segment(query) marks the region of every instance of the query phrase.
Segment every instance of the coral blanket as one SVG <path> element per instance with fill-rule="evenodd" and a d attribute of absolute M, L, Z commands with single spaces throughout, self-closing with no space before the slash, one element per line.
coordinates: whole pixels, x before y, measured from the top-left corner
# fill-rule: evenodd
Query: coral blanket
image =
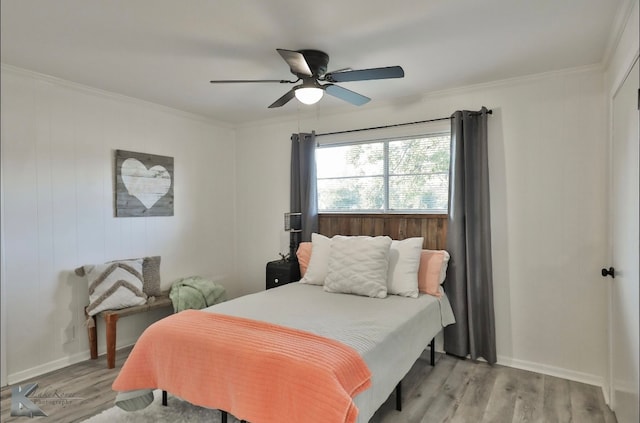
<path fill-rule="evenodd" d="M 167 391 L 196 405 L 228 411 L 236 417 L 255 423 L 265 423 L 286 421 L 312 423 L 355 422 L 358 411 L 352 399 L 371 385 L 371 372 L 357 352 L 342 343 L 310 333 L 253 320 L 195 310 L 187 310 L 153 323 L 140 337 L 112 386 L 117 391 L 158 388 Z"/>

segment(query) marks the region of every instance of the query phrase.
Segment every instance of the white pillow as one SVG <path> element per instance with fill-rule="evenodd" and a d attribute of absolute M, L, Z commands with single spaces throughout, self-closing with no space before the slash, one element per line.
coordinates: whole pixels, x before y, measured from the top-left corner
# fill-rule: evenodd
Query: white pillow
<path fill-rule="evenodd" d="M 324 235 L 312 233 L 312 247 L 311 256 L 305 275 L 299 282 L 314 285 L 323 285 L 327 274 L 330 248 L 332 240 Z"/>
<path fill-rule="evenodd" d="M 403 240 L 393 240 L 390 247 L 389 256 L 389 264 L 387 284 L 388 293 L 413 298 L 417 298 L 419 293 L 418 286 L 418 269 L 419 269 L 423 240 L 422 236 Z"/>
<path fill-rule="evenodd" d="M 389 249 L 392 239 L 386 236 L 371 237 L 365 236 L 357 236 L 349 237 L 336 235 L 332 239 L 329 257 L 327 274 L 324 285 L 324 290 L 329 292 L 353 294 L 384 299 L 387 295 L 387 280 Z"/>
<path fill-rule="evenodd" d="M 114 262 L 100 265 L 88 265 L 84 267 L 89 287 L 89 305 L 87 309 L 88 315 L 92 316 L 102 311 L 121 309 L 146 303 L 146 296 L 143 292 L 142 259 L 135 260 Z"/>

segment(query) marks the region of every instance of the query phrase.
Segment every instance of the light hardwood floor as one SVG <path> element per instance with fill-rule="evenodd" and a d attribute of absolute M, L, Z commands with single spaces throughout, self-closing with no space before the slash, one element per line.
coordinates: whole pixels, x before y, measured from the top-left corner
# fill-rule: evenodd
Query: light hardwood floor
<path fill-rule="evenodd" d="M 616 422 L 615 417 L 603 401 L 602 390 L 598 387 L 525 371 L 439 355 L 435 367 L 429 365 L 428 354 L 423 354 L 423 358 L 419 359 L 403 381 L 403 411 L 395 411 L 395 398 L 393 393 L 374 416 L 369 423 L 425 423 L 450 422 L 493 423 L 510 422 L 611 423 Z M 83 400 L 70 400 L 67 405 L 53 404 L 51 400 L 43 400 L 39 405 L 49 417 L 31 418 L 10 416 L 11 387 L 3 388 L 0 396 L 1 422 L 41 421 L 46 422 L 79 422 L 112 406 L 116 394 L 109 388 L 130 350 L 118 351 L 115 369 L 107 370 L 105 357 L 76 364 L 22 383 L 38 382 L 37 394 L 81 397 Z M 284 420 L 283 423 L 298 423 Z"/>

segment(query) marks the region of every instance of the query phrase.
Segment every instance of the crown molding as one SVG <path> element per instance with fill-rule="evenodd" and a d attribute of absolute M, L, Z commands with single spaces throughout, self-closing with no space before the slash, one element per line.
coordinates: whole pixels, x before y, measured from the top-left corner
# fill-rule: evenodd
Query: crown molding
<path fill-rule="evenodd" d="M 0 63 L 0 69 L 2 74 L 9 74 L 32 79 L 63 87 L 76 91 L 96 96 L 125 102 L 142 106 L 173 115 L 210 124 L 227 129 L 235 129 L 235 126 L 223 121 L 216 120 L 210 117 L 190 112 L 185 111 L 145 100 L 116 93 L 74 82 L 60 78 L 4 63 Z"/>
<path fill-rule="evenodd" d="M 626 2 L 620 5 L 617 11 L 606 47 L 602 62 L 604 69 L 608 67 L 619 44 L 623 34 L 630 20 L 633 9 L 638 0 L 627 0 Z"/>
<path fill-rule="evenodd" d="M 590 73 L 604 74 L 604 67 L 602 63 L 594 64 L 539 73 L 481 83 L 441 90 L 427 92 L 409 97 L 405 97 L 378 103 L 374 106 L 369 106 L 366 110 L 373 111 L 392 108 L 404 104 L 414 104 L 433 99 L 450 97 L 463 94 L 491 89 L 511 87 L 552 78 Z M 235 127 L 239 130 L 271 125 L 285 125 L 289 124 L 298 129 L 300 122 L 329 118 L 347 113 L 362 113 L 366 109 L 361 109 L 349 111 L 332 109 L 330 113 L 323 113 L 319 103 L 311 110 L 303 112 L 299 111 L 297 115 L 284 118 L 272 118 L 239 124 Z"/>

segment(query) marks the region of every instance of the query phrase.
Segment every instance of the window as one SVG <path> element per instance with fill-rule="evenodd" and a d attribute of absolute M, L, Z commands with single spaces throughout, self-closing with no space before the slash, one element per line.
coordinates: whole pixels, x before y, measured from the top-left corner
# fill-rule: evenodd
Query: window
<path fill-rule="evenodd" d="M 450 133 L 438 133 L 403 139 L 394 139 L 321 146 L 316 150 L 318 201 L 319 212 L 399 212 L 446 213 L 448 200 L 448 185 Z"/>

